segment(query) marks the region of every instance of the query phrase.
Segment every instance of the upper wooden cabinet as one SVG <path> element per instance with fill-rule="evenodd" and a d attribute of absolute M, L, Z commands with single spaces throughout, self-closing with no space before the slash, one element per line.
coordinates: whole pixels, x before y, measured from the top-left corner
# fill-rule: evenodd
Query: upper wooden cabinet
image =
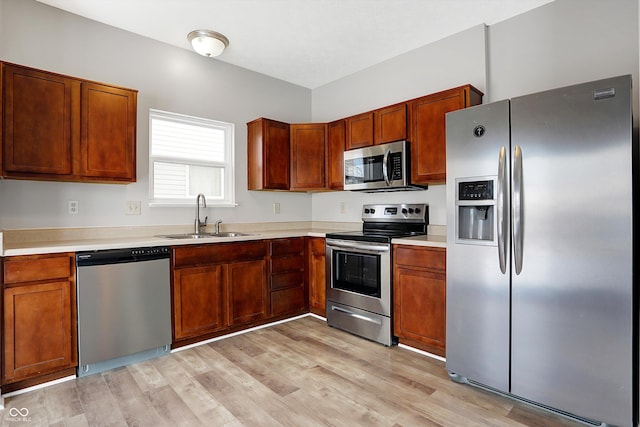
<path fill-rule="evenodd" d="M 248 190 L 289 190 L 290 184 L 290 133 L 289 124 L 264 118 L 259 118 L 247 124 L 248 140 Z"/>
<path fill-rule="evenodd" d="M 3 175 L 7 177 L 42 180 L 120 182 L 134 182 L 136 178 L 136 125 L 137 91 L 88 81 L 7 63 L 2 63 L 2 144 L 3 148 L 2 163 Z"/>
<path fill-rule="evenodd" d="M 373 111 L 374 116 L 373 120 L 374 126 L 374 145 L 407 139 L 407 106 L 404 102 Z"/>
<path fill-rule="evenodd" d="M 348 150 L 373 145 L 374 141 L 373 137 L 374 133 L 374 116 L 373 112 L 368 112 L 346 118 L 346 149 Z"/>
<path fill-rule="evenodd" d="M 331 190 L 342 190 L 344 186 L 344 156 L 346 136 L 346 122 L 344 119 L 328 123 L 327 128 L 328 164 L 327 169 L 328 174 L 327 181 L 327 187 Z"/>
<path fill-rule="evenodd" d="M 416 99 L 408 102 L 409 114 L 409 132 L 408 137 L 411 147 L 411 167 L 412 171 L 411 182 L 415 184 L 423 184 L 444 183 L 446 179 L 446 124 L 445 117 L 446 113 L 482 103 L 483 94 L 472 86 L 466 85 Z"/>
<path fill-rule="evenodd" d="M 306 191 L 309 190 L 322 190 L 327 188 L 327 145 L 326 140 L 327 128 L 327 124 L 292 124 L 290 127 L 290 148 L 291 176 L 290 189 Z"/>
<path fill-rule="evenodd" d="M 135 181 L 136 171 L 136 149 L 135 145 L 136 125 L 136 95 L 133 91 L 108 86 L 89 83 L 83 83 L 81 91 L 81 139 L 80 174 L 86 178 L 123 180 Z"/>

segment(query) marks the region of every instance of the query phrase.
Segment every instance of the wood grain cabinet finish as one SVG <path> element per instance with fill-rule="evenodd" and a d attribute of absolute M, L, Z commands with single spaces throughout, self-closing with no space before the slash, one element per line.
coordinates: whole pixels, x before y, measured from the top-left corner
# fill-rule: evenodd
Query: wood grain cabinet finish
<path fill-rule="evenodd" d="M 346 140 L 346 120 L 338 120 L 327 124 L 327 145 L 328 151 L 327 174 L 327 186 L 329 190 L 343 190 L 344 186 L 344 155 Z"/>
<path fill-rule="evenodd" d="M 136 135 L 137 91 L 88 81 L 12 64 L 2 63 L 2 94 L 3 102 L 2 143 L 3 147 L 2 164 L 3 175 L 10 178 L 65 181 L 129 183 L 136 181 Z"/>
<path fill-rule="evenodd" d="M 208 266 L 187 268 L 175 270 L 173 277 L 173 291 L 174 305 L 173 309 L 174 329 L 174 339 L 178 340 L 201 335 L 221 330 L 227 327 L 223 265 Z"/>
<path fill-rule="evenodd" d="M 326 264 L 325 239 L 318 237 L 307 237 L 307 269 L 309 301 L 309 308 L 310 312 L 323 317 L 326 317 Z"/>
<path fill-rule="evenodd" d="M 3 290 L 3 327 L 2 342 L 3 346 L 2 385 L 31 380 L 31 384 L 38 383 L 37 378 L 53 379 L 58 372 L 62 376 L 69 375 L 77 366 L 76 296 L 74 255 L 69 253 L 64 254 L 8 257 L 4 259 Z"/>
<path fill-rule="evenodd" d="M 109 179 L 125 181 L 135 181 L 136 175 L 136 93 L 132 91 L 109 86 L 84 82 L 82 86 L 81 95 L 81 128 L 80 175 L 85 178 L 96 179 Z"/>
<path fill-rule="evenodd" d="M 411 181 L 415 184 L 441 184 L 446 182 L 446 113 L 482 103 L 482 93 L 470 85 L 467 85 L 418 98 L 408 102 L 409 114 L 409 132 L 408 136 L 411 147 L 411 166 L 412 172 Z"/>
<path fill-rule="evenodd" d="M 291 175 L 290 190 L 301 191 L 305 191 L 322 190 L 327 188 L 327 130 L 327 124 L 315 123 L 317 124 L 290 124 L 290 149 Z"/>
<path fill-rule="evenodd" d="M 346 127 L 346 149 L 348 150 L 374 145 L 374 115 L 372 111 L 349 117 L 345 119 Z"/>
<path fill-rule="evenodd" d="M 394 257 L 394 332 L 401 343 L 444 357 L 446 348 L 446 250 L 442 248 L 431 248 L 403 245 L 394 245 L 393 251 Z"/>
<path fill-rule="evenodd" d="M 172 255 L 173 330 L 174 346 L 205 338 L 223 334 L 235 327 L 268 318 L 269 314 L 269 298 L 267 284 L 267 242 L 261 240 L 238 243 L 226 243 L 184 246 L 173 248 Z"/>
<path fill-rule="evenodd" d="M 248 140 L 248 190 L 289 190 L 290 184 L 290 133 L 289 124 L 265 118 L 259 118 L 247 124 Z"/>
<path fill-rule="evenodd" d="M 400 103 L 383 108 L 375 110 L 373 119 L 374 127 L 374 145 L 375 145 L 407 139 L 407 107 L 406 103 Z"/>
<path fill-rule="evenodd" d="M 276 316 L 302 314 L 308 311 L 308 299 L 305 281 L 305 252 L 304 237 L 297 238 L 275 239 L 270 241 L 270 281 L 271 315 Z"/>

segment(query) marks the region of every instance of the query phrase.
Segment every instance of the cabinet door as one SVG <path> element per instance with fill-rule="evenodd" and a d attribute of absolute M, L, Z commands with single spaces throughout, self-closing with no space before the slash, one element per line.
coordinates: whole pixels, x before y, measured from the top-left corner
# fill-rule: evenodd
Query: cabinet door
<path fill-rule="evenodd" d="M 229 300 L 229 325 L 237 325 L 265 318 L 269 312 L 269 300 L 266 277 L 267 272 L 265 260 L 252 261 L 231 263 L 226 266 L 226 272 Z"/>
<path fill-rule="evenodd" d="M 76 99 L 79 86 L 75 80 L 35 70 L 2 64 L 3 90 L 3 172 L 5 176 L 28 176 L 36 174 L 61 175 L 72 175 L 72 117 L 78 106 Z"/>
<path fill-rule="evenodd" d="M 290 143 L 291 179 L 290 190 L 321 190 L 327 188 L 326 170 L 327 168 L 327 156 L 326 133 L 327 128 L 325 124 L 292 124 L 290 127 Z"/>
<path fill-rule="evenodd" d="M 174 338 L 179 339 L 201 335 L 219 330 L 226 327 L 225 317 L 223 265 L 211 265 L 213 266 L 179 269 L 174 272 L 173 296 L 174 300 Z"/>
<path fill-rule="evenodd" d="M 369 112 L 346 118 L 346 146 L 347 150 L 373 145 L 373 112 Z"/>
<path fill-rule="evenodd" d="M 407 139 L 407 107 L 405 102 L 379 109 L 374 111 L 374 144 L 380 144 Z"/>
<path fill-rule="evenodd" d="M 75 287 L 73 281 L 61 280 L 47 283 L 9 287 L 4 289 L 4 349 L 3 384 L 9 383 L 39 375 L 75 367 L 77 363 L 77 352 L 75 330 Z"/>
<path fill-rule="evenodd" d="M 82 86 L 81 97 L 81 140 L 80 173 L 82 177 L 121 181 L 136 181 L 136 155 L 135 151 L 136 127 L 136 113 L 137 95 L 135 91 L 126 90 L 113 87 L 85 82 Z"/>
<path fill-rule="evenodd" d="M 332 190 L 342 190 L 344 186 L 344 156 L 346 137 L 346 120 L 339 120 L 328 124 L 327 132 L 328 152 L 328 188 Z"/>
<path fill-rule="evenodd" d="M 394 317 L 395 334 L 401 338 L 405 338 L 419 342 L 416 346 L 425 350 L 441 356 L 445 356 L 446 308 L 446 286 L 445 275 L 422 269 L 417 269 L 405 267 L 398 267 L 395 272 L 394 285 L 394 298 L 396 306 Z"/>
<path fill-rule="evenodd" d="M 288 124 L 264 118 L 259 118 L 247 124 L 248 138 L 248 190 L 288 190 L 290 183 L 290 133 Z"/>
<path fill-rule="evenodd" d="M 326 276 L 325 253 L 325 238 L 308 238 L 308 272 L 309 294 L 309 306 L 312 313 L 326 317 Z"/>
<path fill-rule="evenodd" d="M 401 342 L 441 356 L 445 356 L 446 308 L 446 250 L 442 248 L 428 248 L 394 244 L 394 332 L 399 337 Z"/>
<path fill-rule="evenodd" d="M 411 145 L 412 183 L 419 184 L 444 183 L 446 179 L 446 126 L 445 117 L 446 113 L 470 106 L 480 104 L 483 95 L 471 86 L 464 86 L 419 98 L 409 103 L 410 117 L 409 139 Z"/>

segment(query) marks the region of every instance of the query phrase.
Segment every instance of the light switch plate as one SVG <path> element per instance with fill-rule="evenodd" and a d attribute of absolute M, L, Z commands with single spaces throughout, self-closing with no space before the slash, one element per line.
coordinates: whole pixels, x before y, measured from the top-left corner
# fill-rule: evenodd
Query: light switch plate
<path fill-rule="evenodd" d="M 68 202 L 68 213 L 74 215 L 78 214 L 79 212 L 79 203 L 78 201 L 70 200 Z"/>
<path fill-rule="evenodd" d="M 127 201 L 126 203 L 125 210 L 125 214 L 130 215 L 140 215 L 141 213 L 141 201 Z"/>

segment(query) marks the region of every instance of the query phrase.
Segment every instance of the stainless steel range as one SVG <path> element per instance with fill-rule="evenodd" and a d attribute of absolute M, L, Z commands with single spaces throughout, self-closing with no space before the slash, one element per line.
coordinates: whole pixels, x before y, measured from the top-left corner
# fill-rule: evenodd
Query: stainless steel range
<path fill-rule="evenodd" d="M 426 228 L 428 224 L 428 204 L 392 204 L 386 205 L 372 204 L 363 206 L 362 216 L 363 222 L 362 230 L 352 232 L 330 233 L 326 236 L 327 281 L 326 306 L 327 321 L 329 325 L 389 346 L 394 344 L 392 314 L 391 240 L 395 238 L 426 234 Z"/>

